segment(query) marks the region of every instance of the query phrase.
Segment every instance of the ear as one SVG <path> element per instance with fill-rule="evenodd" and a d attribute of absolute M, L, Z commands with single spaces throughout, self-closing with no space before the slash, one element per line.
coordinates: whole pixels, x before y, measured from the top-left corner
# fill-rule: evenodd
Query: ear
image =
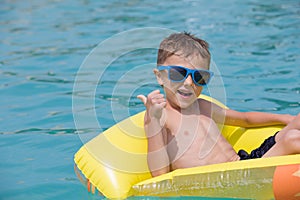
<path fill-rule="evenodd" d="M 161 72 L 157 69 L 155 68 L 153 71 L 156 77 L 158 84 L 162 86 L 164 85 L 164 81 L 163 81 Z"/>

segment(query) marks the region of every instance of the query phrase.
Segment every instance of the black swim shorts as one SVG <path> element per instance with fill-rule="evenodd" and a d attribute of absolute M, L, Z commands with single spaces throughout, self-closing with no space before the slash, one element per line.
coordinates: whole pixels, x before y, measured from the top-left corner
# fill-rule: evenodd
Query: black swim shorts
<path fill-rule="evenodd" d="M 264 141 L 261 145 L 261 146 L 254 150 L 249 154 L 244 150 L 239 150 L 238 155 L 240 156 L 240 160 L 244 160 L 251 159 L 260 158 L 276 143 L 275 138 L 275 137 L 278 132 L 276 132 L 275 135 L 271 136 Z"/>

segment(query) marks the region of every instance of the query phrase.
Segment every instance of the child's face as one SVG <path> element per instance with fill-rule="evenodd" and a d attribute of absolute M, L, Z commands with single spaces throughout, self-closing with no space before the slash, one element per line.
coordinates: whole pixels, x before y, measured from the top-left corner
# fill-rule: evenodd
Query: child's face
<path fill-rule="evenodd" d="M 183 109 L 189 108 L 197 99 L 200 94 L 201 94 L 203 87 L 196 85 L 192 79 L 191 74 L 182 82 L 174 82 L 168 79 L 168 71 L 166 70 L 158 71 L 156 68 L 155 73 L 159 84 L 164 86 L 165 93 L 167 101 L 174 107 L 178 108 Z M 203 69 L 208 70 L 208 61 L 200 57 L 193 59 L 188 60 L 181 57 L 177 55 L 172 55 L 166 59 L 166 61 L 162 64 L 165 66 L 180 66 L 191 69 Z"/>

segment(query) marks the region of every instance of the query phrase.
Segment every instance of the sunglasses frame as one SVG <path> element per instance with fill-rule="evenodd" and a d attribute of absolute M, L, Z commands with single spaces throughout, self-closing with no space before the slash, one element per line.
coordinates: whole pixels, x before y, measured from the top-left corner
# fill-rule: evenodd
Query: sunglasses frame
<path fill-rule="evenodd" d="M 157 66 L 157 69 L 160 71 L 164 70 L 168 70 L 168 78 L 173 82 L 184 82 L 189 75 L 191 74 L 193 82 L 197 85 L 200 86 L 205 86 L 209 83 L 211 78 L 213 77 L 214 73 L 212 71 L 201 69 L 192 69 L 186 68 L 182 66 Z M 173 68 L 183 68 L 187 72 L 185 76 L 182 80 L 177 81 L 170 78 L 170 74 L 169 70 Z M 206 84 L 200 84 L 197 82 L 195 80 L 194 76 L 195 72 L 199 72 L 202 77 L 201 72 L 202 71 L 209 74 L 210 75 L 208 79 L 205 83 Z"/>

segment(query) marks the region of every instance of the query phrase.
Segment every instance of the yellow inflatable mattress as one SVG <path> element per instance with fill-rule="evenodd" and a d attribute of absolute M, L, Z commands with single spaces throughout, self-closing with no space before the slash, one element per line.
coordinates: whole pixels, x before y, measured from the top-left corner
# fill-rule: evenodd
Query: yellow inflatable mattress
<path fill-rule="evenodd" d="M 235 198 L 244 199 L 300 199 L 300 155 L 293 155 L 249 160 L 203 166 L 185 169 L 179 169 L 169 173 L 153 178 L 152 178 L 147 165 L 147 141 L 143 127 L 144 112 L 141 112 L 113 126 L 96 137 L 81 147 L 75 155 L 75 170 L 79 178 L 87 187 L 88 191 L 113 199 L 123 199 L 132 196 L 151 196 L 168 197 L 185 196 Z M 221 131 L 224 136 L 233 146 L 236 151 L 243 149 L 249 152 L 260 145 L 266 138 L 272 135 L 283 127 L 276 126 L 246 129 L 241 127 L 224 126 Z M 214 102 L 223 106 L 220 102 L 202 94 L 200 97 Z"/>

